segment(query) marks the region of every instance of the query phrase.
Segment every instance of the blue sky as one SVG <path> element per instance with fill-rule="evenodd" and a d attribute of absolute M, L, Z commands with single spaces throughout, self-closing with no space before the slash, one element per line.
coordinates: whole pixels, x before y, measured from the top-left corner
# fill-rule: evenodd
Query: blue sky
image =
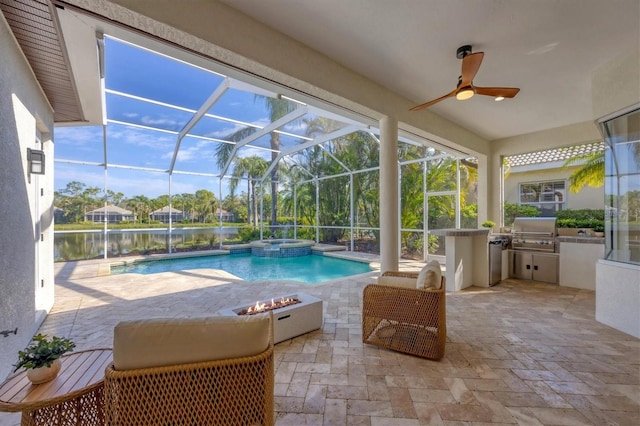
<path fill-rule="evenodd" d="M 107 117 L 110 121 L 107 127 L 107 155 L 109 164 L 166 170 L 170 167 L 177 138 L 176 132 L 180 131 L 225 77 L 110 38 L 105 38 L 105 77 Z M 55 129 L 55 159 L 99 163 L 104 162 L 101 125 L 76 127 L 59 127 Z M 152 173 L 109 167 L 107 189 L 124 193 L 126 197 L 141 195 L 156 197 L 169 192 L 167 173 Z M 262 127 L 270 123 L 268 111 L 261 100 L 256 100 L 253 93 L 229 89 L 209 111 L 211 115 L 221 116 Z M 202 173 L 218 173 L 214 153 L 218 142 L 187 136 L 182 141 L 175 170 Z M 65 189 L 67 183 L 74 180 L 102 188 L 104 183 L 104 169 L 100 167 L 55 162 L 55 190 Z M 221 139 L 246 126 L 206 116 L 189 132 L 196 136 Z M 218 195 L 218 178 L 184 175 L 176 173 L 172 179 L 172 194 L 192 193 L 204 187 Z M 258 155 L 270 160 L 270 151 L 246 147 L 241 150 L 241 156 Z M 302 139 L 281 135 L 283 147 L 301 143 Z M 270 147 L 268 134 L 252 144 L 261 147 Z M 283 130 L 303 135 L 301 125 L 292 124 Z M 115 123 L 113 121 L 131 123 L 141 126 L 159 128 L 167 131 L 157 131 Z M 134 97 L 152 99 L 160 104 L 145 102 Z M 228 181 L 223 181 L 223 197 L 227 192 Z M 175 109 L 161 103 L 181 107 Z M 122 93 L 134 96 L 127 98 Z"/>

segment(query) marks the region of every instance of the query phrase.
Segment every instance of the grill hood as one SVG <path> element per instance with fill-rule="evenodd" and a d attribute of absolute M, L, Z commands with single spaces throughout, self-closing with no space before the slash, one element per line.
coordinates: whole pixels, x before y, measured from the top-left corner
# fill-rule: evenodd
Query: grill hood
<path fill-rule="evenodd" d="M 548 236 L 556 236 L 556 217 L 517 217 L 514 221 L 512 232 L 515 234 L 536 234 Z"/>

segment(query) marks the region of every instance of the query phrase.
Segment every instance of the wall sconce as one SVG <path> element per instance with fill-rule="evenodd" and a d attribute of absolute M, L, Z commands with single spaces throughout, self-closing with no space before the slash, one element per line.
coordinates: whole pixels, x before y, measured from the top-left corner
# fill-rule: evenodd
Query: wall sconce
<path fill-rule="evenodd" d="M 27 147 L 27 151 L 28 169 L 29 175 L 34 174 L 38 174 L 45 175 L 45 156 L 44 151 L 40 150 L 33 150 Z"/>

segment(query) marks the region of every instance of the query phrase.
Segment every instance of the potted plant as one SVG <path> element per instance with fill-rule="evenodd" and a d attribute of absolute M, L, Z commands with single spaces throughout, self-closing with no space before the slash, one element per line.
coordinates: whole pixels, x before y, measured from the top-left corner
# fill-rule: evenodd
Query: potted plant
<path fill-rule="evenodd" d="M 490 220 L 485 220 L 481 225 L 482 227 L 487 228 L 492 232 L 493 227 L 495 226 L 495 222 L 494 222 Z"/>
<path fill-rule="evenodd" d="M 33 338 L 31 343 L 22 351 L 18 351 L 18 362 L 14 365 L 15 369 L 14 372 L 21 368 L 27 369 L 27 376 L 32 383 L 37 384 L 44 383 L 54 379 L 57 375 L 61 366 L 60 358 L 64 353 L 72 351 L 76 345 L 70 339 L 54 336 L 49 340 L 46 335 L 38 334 Z"/>

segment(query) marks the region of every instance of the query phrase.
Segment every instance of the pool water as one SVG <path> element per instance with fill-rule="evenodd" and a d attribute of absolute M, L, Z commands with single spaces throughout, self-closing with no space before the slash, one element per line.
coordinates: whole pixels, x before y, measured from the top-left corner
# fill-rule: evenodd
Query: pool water
<path fill-rule="evenodd" d="M 205 256 L 136 262 L 126 266 L 115 266 L 111 268 L 111 274 L 130 273 L 147 274 L 194 269 L 220 269 L 230 273 L 246 281 L 275 280 L 296 280 L 312 284 L 364 273 L 372 271 L 368 263 L 347 260 L 317 255 L 283 258 L 256 257 L 250 254 L 234 254 L 230 255 Z"/>

